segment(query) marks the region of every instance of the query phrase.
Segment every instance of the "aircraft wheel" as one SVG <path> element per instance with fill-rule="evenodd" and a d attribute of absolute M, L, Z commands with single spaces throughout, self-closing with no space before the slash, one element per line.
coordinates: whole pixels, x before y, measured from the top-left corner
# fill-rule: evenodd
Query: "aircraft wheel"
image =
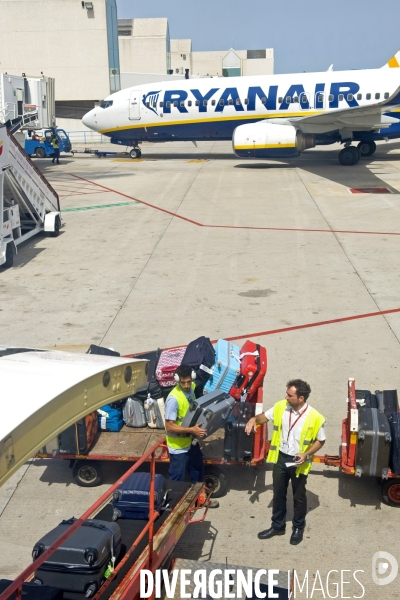
<path fill-rule="evenodd" d="M 12 243 L 8 243 L 6 249 L 6 259 L 2 266 L 5 269 L 11 268 L 13 265 L 14 254 L 13 250 Z"/>
<path fill-rule="evenodd" d="M 38 158 L 44 158 L 46 157 L 46 153 L 45 149 L 41 147 L 37 147 L 35 150 L 35 156 Z"/>
<path fill-rule="evenodd" d="M 141 154 L 141 150 L 138 148 L 133 148 L 130 152 L 130 157 L 133 159 L 140 158 Z"/>
<path fill-rule="evenodd" d="M 363 157 L 368 157 L 372 155 L 376 150 L 376 143 L 373 141 L 361 141 L 357 146 L 360 152 L 362 158 Z"/>
<path fill-rule="evenodd" d="M 355 146 L 349 146 L 342 149 L 339 154 L 339 161 L 342 165 L 347 166 L 352 166 L 358 163 L 360 159 L 360 151 Z"/>

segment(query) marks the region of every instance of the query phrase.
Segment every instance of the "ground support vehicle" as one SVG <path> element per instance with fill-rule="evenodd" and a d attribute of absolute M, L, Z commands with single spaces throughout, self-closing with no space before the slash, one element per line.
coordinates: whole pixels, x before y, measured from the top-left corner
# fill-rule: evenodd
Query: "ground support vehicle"
<path fill-rule="evenodd" d="M 63 129 L 51 128 L 44 131 L 42 135 L 35 132 L 30 132 L 32 137 L 25 137 L 24 151 L 30 156 L 34 156 L 39 158 L 54 157 L 54 150 L 51 141 L 54 134 L 57 137 L 59 145 L 59 151 L 68 153 L 72 151 L 72 146 L 68 134 Z"/>
<path fill-rule="evenodd" d="M 17 246 L 31 237 L 43 231 L 48 233 L 52 236 L 58 236 L 60 229 L 62 225 L 59 198 L 57 193 L 28 156 L 7 127 L 0 127 L 0 266 L 12 267 L 14 254 L 17 253 Z"/>
<path fill-rule="evenodd" d="M 134 428 L 124 426 L 120 432 L 98 432 L 94 443 L 87 455 L 64 454 L 56 450 L 52 453 L 40 452 L 35 456 L 39 458 L 51 458 L 71 461 L 74 479 L 77 484 L 83 487 L 92 487 L 100 484 L 102 480 L 102 474 L 101 465 L 102 461 L 118 461 L 135 462 L 139 460 L 154 443 L 159 444 L 156 454 L 157 462 L 169 462 L 168 450 L 165 441 L 165 431 L 148 428 Z M 205 469 L 205 481 L 208 488 L 213 494 L 215 498 L 225 495 L 227 487 L 227 480 L 219 465 L 256 465 L 261 464 L 265 461 L 266 435 L 266 425 L 261 425 L 257 430 L 254 436 L 252 460 L 245 462 L 239 462 L 224 459 L 224 431 L 220 430 L 202 441 Z M 263 401 L 263 391 L 260 387 L 257 392 L 256 403 L 256 415 L 262 411 Z"/>

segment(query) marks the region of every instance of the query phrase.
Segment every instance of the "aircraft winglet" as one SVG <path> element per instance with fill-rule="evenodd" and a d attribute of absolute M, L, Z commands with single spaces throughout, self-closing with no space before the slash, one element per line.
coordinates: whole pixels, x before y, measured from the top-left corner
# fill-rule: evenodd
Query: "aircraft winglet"
<path fill-rule="evenodd" d="M 400 66 L 400 50 L 382 67 L 383 68 L 399 68 Z"/>

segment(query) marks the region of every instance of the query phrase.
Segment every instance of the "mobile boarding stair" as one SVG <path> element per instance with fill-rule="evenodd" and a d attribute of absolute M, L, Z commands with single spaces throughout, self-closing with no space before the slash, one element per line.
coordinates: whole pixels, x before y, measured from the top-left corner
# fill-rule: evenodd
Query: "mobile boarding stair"
<path fill-rule="evenodd" d="M 14 257 L 20 244 L 36 234 L 44 231 L 53 236 L 57 236 L 62 226 L 59 199 L 57 193 L 24 151 L 11 132 L 15 127 L 16 123 L 11 123 L 14 127 L 0 126 L 0 265 L 7 268 L 12 266 Z"/>

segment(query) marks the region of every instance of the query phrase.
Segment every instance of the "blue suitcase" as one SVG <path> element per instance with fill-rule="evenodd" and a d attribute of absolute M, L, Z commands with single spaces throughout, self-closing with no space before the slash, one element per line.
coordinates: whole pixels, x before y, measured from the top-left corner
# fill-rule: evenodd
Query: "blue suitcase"
<path fill-rule="evenodd" d="M 99 412 L 98 415 L 99 430 L 104 431 L 117 432 L 121 430 L 124 424 L 123 413 L 122 408 L 116 408 L 109 405 L 104 405 L 100 410 L 107 413 L 108 417 L 102 416 Z"/>
<path fill-rule="evenodd" d="M 225 340 L 219 339 L 214 347 L 215 348 L 216 356 L 215 363 L 212 369 L 212 373 L 211 377 L 204 386 L 204 393 L 209 393 L 217 388 L 225 392 L 229 393 L 236 378 L 240 373 L 240 351 L 239 347 Z"/>
<path fill-rule="evenodd" d="M 120 518 L 145 520 L 149 518 L 150 486 L 150 474 L 146 473 L 133 473 L 128 479 L 124 481 L 118 489 L 114 492 L 112 503 L 114 509 L 113 514 L 113 522 Z M 160 513 L 166 507 L 167 495 L 166 484 L 164 476 L 160 474 L 155 474 L 155 490 L 154 509 Z"/>

